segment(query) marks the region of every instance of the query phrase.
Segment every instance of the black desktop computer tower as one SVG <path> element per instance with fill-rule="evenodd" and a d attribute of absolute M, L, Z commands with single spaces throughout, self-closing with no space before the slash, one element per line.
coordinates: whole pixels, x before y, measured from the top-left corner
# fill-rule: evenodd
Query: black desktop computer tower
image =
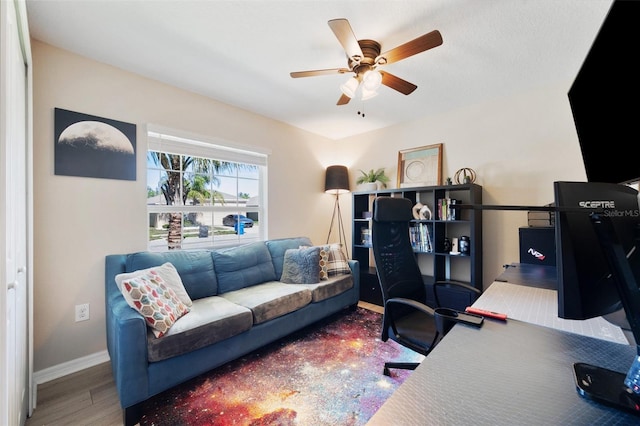
<path fill-rule="evenodd" d="M 556 262 L 555 233 L 555 228 L 550 226 L 548 227 L 519 227 L 520 263 L 555 266 Z"/>

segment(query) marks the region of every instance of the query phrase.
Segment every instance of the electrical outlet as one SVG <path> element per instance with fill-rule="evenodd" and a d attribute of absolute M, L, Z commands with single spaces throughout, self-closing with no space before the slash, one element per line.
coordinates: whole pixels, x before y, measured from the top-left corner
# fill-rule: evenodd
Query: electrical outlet
<path fill-rule="evenodd" d="M 90 312 L 89 303 L 84 303 L 86 304 L 80 304 L 75 306 L 75 321 L 78 322 L 88 320 L 90 319 Z"/>

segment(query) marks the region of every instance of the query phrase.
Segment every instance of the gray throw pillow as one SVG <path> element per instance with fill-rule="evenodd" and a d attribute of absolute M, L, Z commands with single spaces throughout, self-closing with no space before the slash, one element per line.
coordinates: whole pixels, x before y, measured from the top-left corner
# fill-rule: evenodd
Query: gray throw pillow
<path fill-rule="evenodd" d="M 295 249 L 287 249 L 284 255 L 283 270 L 281 282 L 295 284 L 310 284 L 319 282 L 320 264 L 319 266 L 320 252 L 320 247 L 316 246 L 312 247 Z"/>

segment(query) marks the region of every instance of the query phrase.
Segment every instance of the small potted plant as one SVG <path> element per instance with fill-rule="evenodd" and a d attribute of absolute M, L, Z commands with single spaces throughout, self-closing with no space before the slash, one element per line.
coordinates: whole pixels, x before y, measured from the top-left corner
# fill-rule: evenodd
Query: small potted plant
<path fill-rule="evenodd" d="M 380 168 L 376 170 L 372 169 L 368 172 L 361 170 L 360 171 L 362 175 L 357 179 L 356 183 L 362 186 L 364 190 L 378 190 L 378 183 L 382 188 L 386 188 L 389 181 L 388 177 L 385 173 L 384 168 Z"/>

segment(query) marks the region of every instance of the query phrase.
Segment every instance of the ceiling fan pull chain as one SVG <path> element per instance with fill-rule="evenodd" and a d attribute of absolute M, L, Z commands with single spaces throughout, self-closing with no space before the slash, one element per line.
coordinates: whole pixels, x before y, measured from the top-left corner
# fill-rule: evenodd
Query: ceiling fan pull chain
<path fill-rule="evenodd" d="M 361 106 L 362 112 L 359 110 L 358 109 L 357 114 L 362 116 L 363 119 L 365 117 L 364 108 L 364 102 L 362 102 L 362 108 Z"/>

